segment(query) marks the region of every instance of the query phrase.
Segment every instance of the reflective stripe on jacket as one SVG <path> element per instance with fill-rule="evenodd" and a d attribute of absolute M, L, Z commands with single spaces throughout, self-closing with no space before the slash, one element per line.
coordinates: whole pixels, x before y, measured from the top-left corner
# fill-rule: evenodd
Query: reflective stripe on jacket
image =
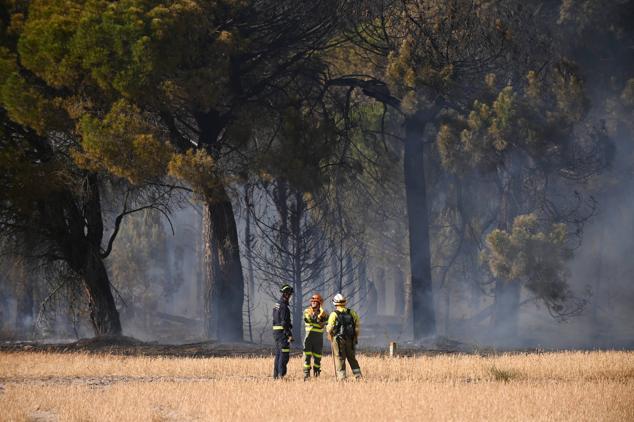
<path fill-rule="evenodd" d="M 292 335 L 291 313 L 288 304 L 284 299 L 280 299 L 273 307 L 273 331 L 283 331 L 286 337 L 291 337 Z"/>
<path fill-rule="evenodd" d="M 311 306 L 305 309 L 303 316 L 305 324 L 305 329 L 306 333 L 313 332 L 319 333 L 323 333 L 324 329 L 328 316 L 326 312 L 320 307 L 319 313 L 315 314 Z"/>

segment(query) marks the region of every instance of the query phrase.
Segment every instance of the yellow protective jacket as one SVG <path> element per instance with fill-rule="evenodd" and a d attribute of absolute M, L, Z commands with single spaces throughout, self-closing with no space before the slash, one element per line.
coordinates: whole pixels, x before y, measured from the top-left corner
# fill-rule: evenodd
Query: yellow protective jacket
<path fill-rule="evenodd" d="M 303 316 L 305 324 L 305 330 L 307 334 L 314 332 L 319 333 L 323 333 L 326 322 L 328 318 L 328 314 L 320 306 L 319 312 L 315 313 L 311 306 L 305 309 Z"/>
<path fill-rule="evenodd" d="M 337 323 L 337 318 L 338 318 L 337 314 L 334 310 L 329 316 L 326 331 L 331 338 L 334 334 L 334 329 Z M 350 309 L 350 314 L 353 318 L 355 323 L 355 335 L 358 339 L 360 335 L 360 318 L 358 314 L 354 310 Z M 344 312 L 348 309 L 343 306 L 336 306 L 336 311 Z"/>

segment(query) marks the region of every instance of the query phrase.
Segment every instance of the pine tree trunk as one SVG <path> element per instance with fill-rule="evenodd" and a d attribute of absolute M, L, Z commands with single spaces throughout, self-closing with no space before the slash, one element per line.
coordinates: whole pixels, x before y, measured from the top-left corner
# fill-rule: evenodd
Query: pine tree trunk
<path fill-rule="evenodd" d="M 326 300 L 327 292 L 325 284 L 326 278 L 326 272 L 328 268 L 328 259 L 327 254 L 324 254 L 324 244 L 326 241 L 319 231 L 318 239 L 315 244 L 314 251 L 314 261 L 318 263 L 319 268 L 321 269 L 315 276 L 315 284 L 319 286 L 324 296 L 324 300 Z M 315 227 L 316 232 L 322 229 L 319 227 Z"/>
<path fill-rule="evenodd" d="M 346 293 L 343 295 L 346 296 L 349 304 L 354 303 L 354 297 L 356 293 L 354 283 L 354 272 L 352 256 L 348 253 L 345 258 L 345 272 L 346 276 L 345 287 Z"/>
<path fill-rule="evenodd" d="M 495 282 L 495 296 L 493 320 L 496 333 L 500 341 L 511 344 L 517 336 L 519 317 L 519 307 L 521 290 L 521 286 L 518 280 L 505 281 L 498 278 Z M 500 171 L 502 179 L 502 192 L 499 217 L 498 222 L 498 228 L 506 231 L 511 232 L 514 218 L 518 215 L 519 210 L 517 202 L 513 196 L 514 192 L 519 194 L 521 188 L 514 172 L 516 167 L 512 156 L 506 160 L 504 169 Z"/>
<path fill-rule="evenodd" d="M 245 195 L 246 201 L 246 216 L 245 231 L 244 231 L 246 251 L 247 271 L 247 324 L 249 336 L 249 341 L 253 342 L 252 311 L 254 307 L 254 286 L 255 282 L 254 279 L 253 256 L 252 245 L 250 200 L 248 190 Z"/>
<path fill-rule="evenodd" d="M 386 291 L 385 270 L 383 267 L 379 267 L 376 272 L 375 286 L 377 295 L 377 314 L 383 315 L 387 315 Z"/>
<path fill-rule="evenodd" d="M 103 235 L 103 217 L 100 202 L 99 182 L 95 175 L 90 175 L 87 179 L 88 183 L 87 198 L 82 210 L 78 209 L 71 195 L 61 196 L 55 204 L 50 203 L 46 205 L 52 219 L 57 220 L 59 226 L 66 227 L 65 220 L 69 220 L 68 235 L 64 248 L 70 266 L 82 279 L 89 301 L 90 318 L 96 336 L 113 336 L 120 335 L 122 331 L 119 315 L 112 293 L 110 282 L 101 253 L 101 243 Z"/>
<path fill-rule="evenodd" d="M 205 333 L 208 338 L 231 342 L 243 340 L 243 318 L 244 282 L 239 253 L 239 245 L 233 207 L 224 187 L 220 186 L 215 189 L 213 198 L 208 198 L 203 208 L 204 215 L 203 222 L 205 273 Z"/>
<path fill-rule="evenodd" d="M 218 339 L 218 331 L 219 299 L 218 284 L 213 282 L 217 279 L 214 276 L 214 271 L 219 272 L 213 266 L 215 261 L 214 257 L 215 251 L 213 250 L 211 212 L 208 205 L 203 205 L 202 229 L 203 237 L 203 286 L 204 308 L 204 322 L 203 326 L 204 332 L 204 336 L 209 339 Z"/>
<path fill-rule="evenodd" d="M 367 263 L 366 258 L 364 252 L 364 256 L 359 264 L 358 275 L 358 293 L 359 303 L 357 306 L 360 312 L 367 314 L 368 293 L 367 272 Z"/>
<path fill-rule="evenodd" d="M 282 180 L 278 180 L 274 193 L 275 202 L 280 218 L 280 227 L 279 231 L 280 241 L 280 247 L 282 251 L 289 251 L 289 236 L 288 221 L 289 217 L 288 202 L 288 185 L 286 181 Z M 287 271 L 292 271 L 287 253 L 282 253 L 281 259 L 282 267 Z"/>
<path fill-rule="evenodd" d="M 9 304 L 8 283 L 6 279 L 6 274 L 0 272 L 0 334 L 4 333 L 10 329 L 9 326 L 10 309 Z"/>
<path fill-rule="evenodd" d="M 293 196 L 295 205 L 292 210 L 290 219 L 291 225 L 291 237 L 293 241 L 292 252 L 293 277 L 294 291 L 294 305 L 292 310 L 293 332 L 294 337 L 299 340 L 301 338 L 303 323 L 302 324 L 303 304 L 303 281 L 302 277 L 303 257 L 303 242 L 301 228 L 301 223 L 305 209 L 305 204 L 301 193 L 296 192 Z"/>
<path fill-rule="evenodd" d="M 89 301 L 90 316 L 94 331 L 97 336 L 110 335 L 120 335 L 122 331 L 119 316 L 112 293 L 108 276 L 103 261 L 99 255 L 99 251 L 94 249 L 90 244 L 84 244 L 84 248 L 81 248 L 81 244 L 77 244 L 82 250 L 76 251 L 81 257 L 79 266 L 74 269 L 83 277 Z"/>
<path fill-rule="evenodd" d="M 412 301 L 413 333 L 415 340 L 436 334 L 436 326 L 433 295 L 432 290 L 431 263 L 428 212 L 424 166 L 424 151 L 423 136 L 426 123 L 418 116 L 406 118 L 405 127 L 406 135 L 404 157 L 404 169 L 405 185 L 409 231 Z"/>

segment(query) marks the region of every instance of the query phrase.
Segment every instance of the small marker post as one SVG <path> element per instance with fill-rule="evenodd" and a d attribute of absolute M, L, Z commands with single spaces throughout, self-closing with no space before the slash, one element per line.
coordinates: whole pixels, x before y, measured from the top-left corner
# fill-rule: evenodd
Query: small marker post
<path fill-rule="evenodd" d="M 389 343 L 389 357 L 393 358 L 394 357 L 396 356 L 397 350 L 397 346 L 396 342 L 393 341 Z"/>

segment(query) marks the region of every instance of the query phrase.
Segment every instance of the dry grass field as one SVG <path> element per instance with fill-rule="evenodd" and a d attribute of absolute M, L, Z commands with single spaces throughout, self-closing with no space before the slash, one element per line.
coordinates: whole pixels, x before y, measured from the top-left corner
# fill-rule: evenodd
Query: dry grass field
<path fill-rule="evenodd" d="M 302 362 L 299 356 L 291 358 L 289 376 L 283 381 L 271 380 L 272 358 L 184 358 L 130 357 L 88 354 L 0 353 L 0 419 L 10 421 L 40 420 L 44 421 L 231 420 L 312 420 L 316 421 L 337 420 L 453 420 L 634 421 L 634 352 L 571 352 L 532 354 L 511 354 L 485 357 L 474 355 L 450 355 L 392 358 L 361 355 L 359 359 L 365 376 L 363 381 L 334 382 L 331 355 L 324 357 L 324 377 L 302 382 Z"/>

